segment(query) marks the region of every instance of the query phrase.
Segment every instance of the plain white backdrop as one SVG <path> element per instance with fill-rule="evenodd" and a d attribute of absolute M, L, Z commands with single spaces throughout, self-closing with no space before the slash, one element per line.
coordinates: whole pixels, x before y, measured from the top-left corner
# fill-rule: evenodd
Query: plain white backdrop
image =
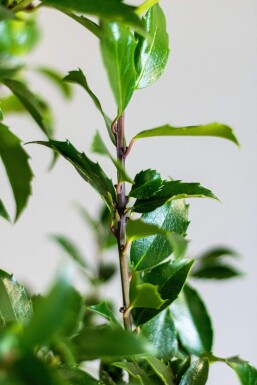
<path fill-rule="evenodd" d="M 257 4 L 257 0 L 163 0 L 162 4 L 167 16 L 171 52 L 166 71 L 160 81 L 150 88 L 136 92 L 126 112 L 126 131 L 128 140 L 139 131 L 168 123 L 179 126 L 219 121 L 230 125 L 235 131 L 241 144 L 239 151 L 232 143 L 224 140 L 208 138 L 160 138 L 141 140 L 136 143 L 128 160 L 128 173 L 133 176 L 142 169 L 157 168 L 164 176 L 191 182 L 200 182 L 204 186 L 213 190 L 223 203 L 208 200 L 191 200 L 190 216 L 191 222 L 188 234 L 190 241 L 189 256 L 193 256 L 214 245 L 225 245 L 235 248 L 243 257 L 234 263 L 245 273 L 245 277 L 227 282 L 193 282 L 194 286 L 200 289 L 212 316 L 215 332 L 214 354 L 226 357 L 237 354 L 257 365 L 256 343 L 257 339 L 256 283 L 257 257 L 256 225 L 257 201 L 256 167 L 257 163 Z M 100 201 L 94 192 L 64 160 L 60 160 L 52 172 L 46 172 L 50 159 L 50 150 L 31 145 L 26 147 L 32 158 L 31 163 L 35 176 L 33 184 L 33 195 L 25 212 L 15 226 L 0 221 L 1 245 L 0 250 L 1 268 L 14 273 L 16 277 L 34 291 L 38 292 L 46 289 L 65 262 L 63 255 L 47 236 L 51 233 L 67 234 L 80 245 L 88 259 L 92 261 L 95 252 L 92 235 L 82 222 L 73 206 L 74 201 L 84 204 L 93 216 L 97 213 Z M 97 40 L 75 22 L 52 10 L 43 10 L 39 17 L 42 30 L 42 42 L 28 59 L 31 64 L 49 65 L 62 71 L 64 75 L 70 70 L 81 67 L 109 115 L 115 117 L 115 107 L 101 59 Z M 48 98 L 56 116 L 55 122 L 58 140 L 68 138 L 79 150 L 90 151 L 90 145 L 96 128 L 100 130 L 104 138 L 108 139 L 103 122 L 88 96 L 80 89 L 74 87 L 74 97 L 71 103 L 65 102 L 53 86 L 33 73 L 31 77 L 35 89 Z M 8 119 L 8 125 L 25 141 L 44 139 L 38 128 L 30 118 L 16 116 Z M 230 369 L 218 364 L 212 368 L 208 385 L 237 385 L 238 381 Z M 1 191 L 10 210 L 15 210 L 4 172 L 1 167 Z M 119 297 L 119 279 L 117 285 L 107 288 L 105 294 L 116 298 L 118 307 L 121 301 Z M 109 161 L 99 158 L 104 169 L 115 178 L 115 173 Z M 78 277 L 78 284 L 83 288 L 83 281 Z M 118 259 L 114 251 L 109 258 Z"/>

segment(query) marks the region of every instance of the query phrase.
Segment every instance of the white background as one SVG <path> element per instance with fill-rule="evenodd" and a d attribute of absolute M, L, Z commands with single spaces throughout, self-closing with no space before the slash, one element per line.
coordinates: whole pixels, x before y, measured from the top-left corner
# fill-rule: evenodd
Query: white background
<path fill-rule="evenodd" d="M 191 182 L 199 181 L 204 186 L 213 190 L 223 203 L 208 200 L 192 200 L 190 212 L 191 223 L 188 235 L 190 240 L 189 255 L 193 256 L 213 245 L 227 245 L 238 250 L 242 257 L 236 264 L 245 274 L 244 279 L 236 279 L 229 282 L 193 283 L 200 289 L 212 316 L 215 330 L 214 354 L 226 357 L 237 354 L 257 365 L 256 343 L 257 339 L 256 284 L 257 254 L 256 230 L 257 196 L 256 172 L 257 120 L 257 0 L 163 0 L 162 4 L 167 16 L 171 53 L 166 72 L 158 83 L 150 88 L 136 92 L 126 112 L 126 130 L 128 140 L 139 131 L 168 123 L 175 125 L 190 125 L 215 121 L 223 122 L 233 127 L 241 143 L 240 151 L 229 141 L 209 138 L 157 138 L 137 141 L 128 160 L 128 173 L 133 176 L 142 169 L 157 168 L 164 176 Z M 26 148 L 32 156 L 31 165 L 36 176 L 33 183 L 33 195 L 25 212 L 15 226 L 0 221 L 1 245 L 0 249 L 1 267 L 14 274 L 22 282 L 36 292 L 46 289 L 65 261 L 61 252 L 46 236 L 50 233 L 66 233 L 79 244 L 89 260 L 93 260 L 94 248 L 92 236 L 81 220 L 72 202 L 79 202 L 85 205 L 92 215 L 96 214 L 100 201 L 90 186 L 86 185 L 67 162 L 60 160 L 52 172 L 47 173 L 50 157 L 49 150 L 31 145 Z M 115 117 L 115 108 L 102 64 L 97 40 L 73 21 L 54 11 L 45 10 L 40 13 L 40 21 L 42 28 L 42 42 L 28 59 L 31 64 L 49 65 L 66 72 L 81 67 L 109 115 Z M 31 77 L 35 89 L 49 99 L 56 116 L 57 137 L 61 140 L 68 138 L 78 149 L 88 152 L 96 128 L 100 129 L 103 137 L 108 139 L 103 122 L 88 96 L 76 87 L 72 103 L 65 102 L 53 86 L 33 73 Z M 24 141 L 44 139 L 31 118 L 15 117 L 8 119 L 8 124 Z M 233 373 L 217 363 L 212 369 L 208 385 L 233 385 L 238 383 Z M 7 183 L 1 183 L 1 191 L 10 210 L 14 209 Z M 115 179 L 115 172 L 108 160 L 100 159 L 102 165 Z M 111 287 L 104 293 L 119 299 L 119 288 Z M 1 180 L 5 178 L 4 171 L 0 169 Z M 118 256 L 113 252 L 112 260 Z"/>

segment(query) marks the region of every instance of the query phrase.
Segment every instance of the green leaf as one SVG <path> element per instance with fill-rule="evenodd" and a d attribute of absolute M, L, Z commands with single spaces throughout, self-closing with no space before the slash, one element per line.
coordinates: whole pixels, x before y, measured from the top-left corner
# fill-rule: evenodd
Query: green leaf
<path fill-rule="evenodd" d="M 12 189 L 16 204 L 16 221 L 27 204 L 28 199 L 31 194 L 31 183 L 33 175 L 28 162 L 29 157 L 21 145 L 20 139 L 14 135 L 11 131 L 9 131 L 8 127 L 0 123 L 0 156 L 3 163 L 5 167 Z"/>
<path fill-rule="evenodd" d="M 86 328 L 72 340 L 77 348 L 79 360 L 83 361 L 106 357 L 112 358 L 121 356 L 125 358 L 139 354 L 147 354 L 147 352 L 152 353 L 152 349 L 143 338 L 120 328 L 115 328 L 108 326 L 100 326 L 102 327 Z"/>
<path fill-rule="evenodd" d="M 136 78 L 136 73 L 134 63 L 134 53 L 136 44 L 134 36 L 128 28 L 116 23 L 109 23 L 103 22 L 101 26 L 103 33 L 101 39 L 101 50 L 104 63 L 108 74 L 109 80 L 116 102 L 118 109 L 118 118 L 123 113 L 131 98 L 134 90 Z"/>
<path fill-rule="evenodd" d="M 1 5 L 0 6 L 0 22 L 2 22 L 4 20 L 8 20 L 13 19 L 15 18 L 15 14 L 6 8 Z"/>
<path fill-rule="evenodd" d="M 130 241 L 147 237 L 156 234 L 161 234 L 165 236 L 167 232 L 161 228 L 155 225 L 146 223 L 139 219 L 135 219 L 137 220 L 130 220 L 127 225 L 126 228 L 127 239 Z"/>
<path fill-rule="evenodd" d="M 8 221 L 10 221 L 10 217 L 6 209 L 2 200 L 0 198 L 0 216 L 7 220 Z"/>
<path fill-rule="evenodd" d="M 87 268 L 87 265 L 82 254 L 81 253 L 76 244 L 66 237 L 61 235 L 50 235 L 51 239 L 57 243 L 76 263 L 83 268 Z"/>
<path fill-rule="evenodd" d="M 157 352 L 157 357 L 167 362 L 176 354 L 178 348 L 178 344 L 175 326 L 172 318 L 169 309 L 167 308 L 154 317 L 143 325 L 141 331 L 142 336 L 144 336 L 149 343 L 153 345 Z"/>
<path fill-rule="evenodd" d="M 110 158 L 119 173 L 119 178 L 120 182 L 124 182 L 126 181 L 132 184 L 133 184 L 133 180 L 129 177 L 121 163 L 120 160 L 115 160 L 117 159 L 113 158 L 111 154 L 105 145 L 98 131 L 97 130 L 91 146 L 91 150 L 95 153 L 99 153 L 98 154 L 104 155 Z"/>
<path fill-rule="evenodd" d="M 166 66 L 169 54 L 169 38 L 166 29 L 166 21 L 165 16 L 160 6 L 157 4 L 151 7 L 143 18 L 145 28 L 148 34 L 146 38 L 142 36 L 138 36 L 138 42 L 135 54 L 135 62 L 137 74 L 136 88 L 143 88 L 149 86 L 157 81 L 162 74 Z"/>
<path fill-rule="evenodd" d="M 70 0 L 43 0 L 42 2 L 44 6 L 54 7 L 63 11 L 74 11 L 79 13 L 83 13 L 99 17 L 105 20 L 117 21 L 135 28 L 138 32 L 145 33 L 143 24 L 134 11 L 135 7 L 128 5 L 116 0 L 78 0 L 74 1 Z"/>
<path fill-rule="evenodd" d="M 170 362 L 170 366 L 173 374 L 174 374 L 175 378 L 175 383 L 178 384 L 179 384 L 182 377 L 189 367 L 190 367 L 191 363 L 191 358 L 190 356 L 186 356 L 188 357 L 181 359 L 183 358 L 174 359 Z"/>
<path fill-rule="evenodd" d="M 98 385 L 100 384 L 99 380 L 98 380 L 94 378 L 88 373 L 80 369 L 76 368 L 71 368 L 67 366 L 63 365 L 58 365 L 57 370 L 58 373 L 61 379 L 66 380 L 69 385 Z"/>
<path fill-rule="evenodd" d="M 76 148 L 68 141 L 64 142 L 51 140 L 47 142 L 39 141 L 33 143 L 40 144 L 50 148 L 57 152 L 61 155 L 72 164 L 84 180 L 90 184 L 100 195 L 106 204 L 110 211 L 112 211 L 114 206 L 113 206 L 116 199 L 116 195 L 114 187 L 112 182 L 106 175 L 98 163 L 93 162 L 83 153 L 78 152 Z"/>
<path fill-rule="evenodd" d="M 161 311 L 167 308 L 176 299 L 183 288 L 190 270 L 192 266 L 194 261 L 185 259 L 173 262 L 167 262 L 160 265 L 154 268 L 150 271 L 145 273 L 143 277 L 144 282 L 159 286 L 159 292 L 162 298 L 166 300 L 164 304 L 158 309 L 150 309 L 146 308 L 140 309 L 134 309 L 132 313 L 136 325 L 142 325 L 147 322 L 155 316 Z"/>
<path fill-rule="evenodd" d="M 41 129 L 47 136 L 51 136 L 52 132 L 52 129 L 49 124 L 50 120 L 50 112 L 47 105 L 28 89 L 26 85 L 20 81 L 17 80 L 4 78 L 5 79 L 1 79 L 2 83 L 12 91 L 12 93 L 16 96 L 33 118 Z"/>
<path fill-rule="evenodd" d="M 192 364 L 182 377 L 181 382 L 180 380 L 179 385 L 205 385 L 207 382 L 208 377 L 209 367 L 208 359 L 204 358 L 205 359 L 199 359 L 192 363 Z"/>
<path fill-rule="evenodd" d="M 227 365 L 231 367 L 234 370 L 238 377 L 242 385 L 257 385 L 257 370 L 247 362 L 237 358 L 232 358 L 226 360 Z"/>
<path fill-rule="evenodd" d="M 59 72 L 54 69 L 46 67 L 38 67 L 36 70 L 47 78 L 54 84 L 56 85 L 63 95 L 65 97 L 68 99 L 70 99 L 72 95 L 71 88 L 68 84 L 64 82 L 63 76 Z"/>
<path fill-rule="evenodd" d="M 162 180 L 159 173 L 155 170 L 147 169 L 149 170 L 146 170 L 142 171 L 135 176 L 134 184 L 129 194 L 130 197 L 132 197 L 140 199 L 146 199 L 150 197 L 160 190 L 160 188 L 162 184 Z"/>
<path fill-rule="evenodd" d="M 161 189 L 149 198 L 147 199 L 138 199 L 135 203 L 134 207 L 134 211 L 142 213 L 150 212 L 163 205 L 169 200 L 183 199 L 188 198 L 197 197 L 217 199 L 217 197 L 209 190 L 203 187 L 198 183 L 185 183 L 179 180 L 175 181 L 164 181 Z"/>
<path fill-rule="evenodd" d="M 167 125 L 152 129 L 143 131 L 136 135 L 132 140 L 133 141 L 138 139 L 151 137 L 162 136 L 207 136 L 218 137 L 222 138 L 227 139 L 233 142 L 237 145 L 239 145 L 239 143 L 231 128 L 230 127 L 220 123 L 211 123 L 209 124 L 196 126 L 174 127 Z"/>
<path fill-rule="evenodd" d="M 164 235 L 158 234 L 159 235 L 154 235 L 141 239 L 132 242 L 130 255 L 131 263 L 135 270 L 145 270 L 158 264 L 168 257 L 172 252 L 171 242 Z M 189 223 L 188 220 L 188 210 L 183 200 L 179 200 L 170 202 L 150 213 L 144 214 L 142 216 L 142 220 L 147 224 L 151 224 L 170 232 L 185 235 Z"/>
<path fill-rule="evenodd" d="M 198 355 L 211 351 L 213 342 L 213 331 L 210 317 L 202 300 L 196 290 L 187 285 L 186 285 L 179 297 L 171 306 L 171 310 L 177 331 L 178 331 L 181 343 L 188 353 Z"/>
<path fill-rule="evenodd" d="M 142 283 L 138 272 L 135 272 L 132 277 L 130 284 L 130 302 L 129 309 L 138 308 L 142 307 L 149 308 L 157 309 L 165 303 L 165 300 L 162 299 L 158 291 L 158 286 L 153 285 L 149 283 Z"/>
<path fill-rule="evenodd" d="M 83 16 L 79 16 L 69 11 L 66 11 L 62 10 L 62 12 L 71 18 L 76 21 L 92 33 L 97 37 L 100 38 L 101 36 L 101 31 L 99 26 L 91 20 Z"/>
<path fill-rule="evenodd" d="M 33 315 L 33 310 L 31 301 L 29 300 L 26 292 L 23 286 L 19 284 L 13 276 L 2 270 L 0 270 L 0 309 L 1 321 L 6 325 L 10 323 L 21 323 L 26 326 L 29 324 Z"/>
<path fill-rule="evenodd" d="M 4 113 L 4 114 L 13 113 L 22 113 L 26 112 L 26 109 L 16 96 L 12 94 L 12 95 L 7 96 L 6 98 L 0 99 L 1 107 Z"/>
<path fill-rule="evenodd" d="M 2 104 L 0 100 L 0 121 L 3 121 L 4 117 L 3 112 L 1 106 L 2 108 L 1 104 Z"/>
<path fill-rule="evenodd" d="M 222 264 L 215 264 L 217 265 L 208 266 L 204 266 L 196 268 L 191 275 L 195 278 L 202 279 L 211 279 L 222 280 L 229 279 L 242 276 L 242 273 L 237 270 L 233 267 L 229 265 Z"/>
<path fill-rule="evenodd" d="M 138 380 L 141 385 L 153 385 L 150 380 L 148 374 L 135 362 L 114 362 L 113 365 L 126 371 L 133 377 L 137 380 Z"/>
<path fill-rule="evenodd" d="M 198 260 L 205 263 L 211 264 L 216 262 L 222 257 L 227 257 L 225 256 L 234 257 L 239 257 L 239 255 L 235 250 L 225 247 L 216 247 L 209 250 L 208 250 L 198 257 Z"/>
<path fill-rule="evenodd" d="M 165 385 L 171 385 L 174 383 L 173 379 L 173 375 L 170 368 L 166 366 L 164 362 L 155 357 L 147 357 L 146 360 L 147 361 L 154 371 L 160 378 L 164 384 Z"/>
<path fill-rule="evenodd" d="M 79 70 L 70 71 L 68 75 L 63 79 L 66 82 L 74 83 L 80 85 L 88 94 L 91 98 L 96 107 L 100 112 L 105 122 L 110 138 L 115 145 L 115 140 L 114 135 L 112 131 L 111 125 L 112 123 L 111 119 L 106 115 L 102 108 L 101 104 L 99 100 L 89 87 L 87 80 L 84 74 L 81 69 L 77 69 Z"/>
<path fill-rule="evenodd" d="M 109 306 L 106 302 L 102 302 L 96 305 L 90 306 L 88 308 L 94 312 L 97 313 L 105 318 L 109 320 L 112 326 L 119 327 L 121 326 L 119 322 L 117 320 Z"/>

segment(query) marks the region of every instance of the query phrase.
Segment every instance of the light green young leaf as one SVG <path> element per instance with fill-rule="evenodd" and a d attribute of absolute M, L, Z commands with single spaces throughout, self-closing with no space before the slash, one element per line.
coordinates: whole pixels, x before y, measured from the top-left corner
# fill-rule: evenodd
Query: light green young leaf
<path fill-rule="evenodd" d="M 176 201 L 168 202 L 163 206 L 150 213 L 144 214 L 142 215 L 142 219 L 146 225 L 147 224 L 156 226 L 162 229 L 166 232 L 172 232 L 173 234 L 172 240 L 167 238 L 161 233 L 133 241 L 131 247 L 130 257 L 134 270 L 142 270 L 150 268 L 157 265 L 169 256 L 173 252 L 172 241 L 174 241 L 173 248 L 177 238 L 177 234 L 185 235 L 189 223 L 188 218 L 188 209 L 183 200 L 178 200 Z M 178 251 L 180 255 L 180 245 L 182 244 L 177 243 Z"/>
<path fill-rule="evenodd" d="M 151 366 L 154 371 L 162 381 L 164 385 L 172 385 L 174 384 L 174 380 L 173 375 L 171 369 L 167 366 L 166 366 L 164 362 L 155 357 L 147 357 L 146 360 L 150 366 Z"/>
<path fill-rule="evenodd" d="M 13 275 L 11 275 L 2 270 L 0 270 L 0 312 L 1 320 L 4 324 L 4 326 L 10 323 L 21 323 L 27 327 L 33 316 L 33 310 L 31 301 L 29 300 L 26 292 L 23 286 L 20 285 L 16 280 Z"/>
<path fill-rule="evenodd" d="M 145 199 L 149 198 L 157 192 L 158 192 L 162 184 L 162 180 L 160 176 L 160 173 L 155 170 L 148 169 L 140 172 L 135 176 L 134 184 L 129 194 L 130 197 L 132 197 L 140 199 Z"/>
<path fill-rule="evenodd" d="M 1 107 L 4 113 L 4 114 L 15 113 L 22 113 L 26 112 L 26 109 L 16 96 L 12 94 L 4 98 L 0 99 Z"/>
<path fill-rule="evenodd" d="M 116 195 L 114 187 L 112 182 L 106 175 L 98 163 L 94 163 L 87 157 L 85 153 L 78 152 L 76 148 L 68 141 L 64 142 L 50 140 L 47 142 L 39 141 L 33 142 L 50 148 L 57 152 L 61 155 L 72 164 L 84 180 L 90 184 L 100 195 L 104 201 L 111 212 L 112 212 L 114 207 L 114 203 L 116 199 Z"/>
<path fill-rule="evenodd" d="M 2 78 L 1 82 L 12 91 L 12 93 L 16 96 L 33 118 L 44 133 L 48 136 L 52 136 L 52 128 L 50 125 L 51 118 L 50 111 L 47 105 L 28 89 L 26 85 L 20 81 L 12 79 Z"/>
<path fill-rule="evenodd" d="M 244 361 L 235 357 L 236 358 L 227 359 L 226 362 L 228 366 L 229 366 L 234 370 L 238 377 L 242 385 L 257 385 L 257 369 L 252 366 L 246 361 Z"/>
<path fill-rule="evenodd" d="M 237 145 L 240 145 L 233 131 L 229 126 L 219 123 L 214 122 L 209 124 L 196 126 L 174 127 L 167 125 L 152 129 L 143 131 L 136 135 L 132 140 L 133 141 L 138 139 L 151 137 L 162 136 L 207 136 L 218 137 L 222 138 L 227 139 L 233 142 Z"/>
<path fill-rule="evenodd" d="M 143 19 L 148 36 L 146 38 L 142 36 L 138 36 L 138 43 L 135 52 L 135 64 L 137 73 L 136 88 L 143 88 L 149 86 L 157 81 L 164 71 L 169 55 L 169 39 L 166 28 L 166 21 L 165 16 L 160 6 L 156 4 L 148 10 Z"/>
<path fill-rule="evenodd" d="M 205 385 L 207 382 L 208 377 L 209 367 L 208 359 L 205 358 L 194 361 L 192 364 L 182 377 L 180 382 L 179 385 Z"/>
<path fill-rule="evenodd" d="M 54 234 L 50 236 L 52 240 L 58 244 L 77 264 L 84 269 L 88 268 L 87 267 L 87 263 L 86 265 L 85 259 L 81 252 L 78 248 L 77 245 L 66 236 L 58 235 Z"/>
<path fill-rule="evenodd" d="M 101 43 L 101 50 L 104 64 L 108 74 L 109 80 L 116 102 L 118 110 L 118 117 L 121 115 L 127 106 L 131 98 L 134 91 L 136 78 L 136 74 L 134 62 L 134 53 L 136 45 L 134 36 L 128 28 L 117 23 L 110 23 L 102 22 L 101 26 L 102 30 Z"/>
<path fill-rule="evenodd" d="M 16 215 L 15 219 L 17 220 L 23 210 L 26 206 L 30 195 L 31 195 L 31 183 L 33 175 L 28 162 L 29 157 L 21 145 L 20 139 L 14 135 L 11 131 L 9 131 L 8 127 L 0 123 L 0 156 L 3 163 L 5 167 L 12 189 L 16 204 Z"/>
<path fill-rule="evenodd" d="M 177 330 L 179 334 L 180 340 L 183 346 L 189 354 L 201 355 L 203 353 L 211 351 L 213 342 L 213 330 L 210 317 L 206 308 L 202 300 L 196 290 L 185 284 L 183 291 L 175 302 L 171 306 L 171 311 L 175 324 Z"/>
<path fill-rule="evenodd" d="M 197 197 L 204 198 L 208 198 L 217 199 L 217 197 L 209 190 L 203 187 L 198 183 L 186 183 L 179 180 L 175 181 L 164 181 L 159 191 L 158 191 L 148 199 L 137 199 L 134 205 L 134 211 L 141 213 L 145 213 L 150 212 L 161 206 L 163 206 L 167 201 L 181 199 Z"/>
<path fill-rule="evenodd" d="M 8 221 L 10 221 L 10 217 L 6 209 L 2 200 L 0 198 L 0 216 L 7 220 Z"/>
<path fill-rule="evenodd" d="M 141 369 L 137 362 L 116 362 L 111 365 L 113 365 L 126 371 L 134 378 L 139 381 L 140 385 L 152 385 L 148 375 L 142 368 Z"/>
<path fill-rule="evenodd" d="M 149 321 L 144 324 L 141 329 L 141 334 L 146 338 L 148 342 L 152 344 L 156 350 L 157 354 L 156 353 L 157 357 L 167 362 L 176 354 L 178 347 L 178 343 L 176 331 L 174 323 L 170 313 L 169 307 L 154 317 Z"/>
<path fill-rule="evenodd" d="M 110 118 L 106 115 L 102 108 L 100 101 L 92 91 L 89 86 L 86 78 L 84 74 L 81 69 L 77 69 L 79 70 L 70 71 L 68 75 L 63 79 L 66 82 L 68 82 L 80 85 L 88 94 L 91 98 L 96 107 L 100 112 L 105 122 L 110 138 L 115 145 L 115 140 L 114 135 L 111 128 L 112 122 Z"/>
<path fill-rule="evenodd" d="M 72 93 L 70 85 L 64 82 L 62 74 L 61 74 L 57 71 L 54 69 L 47 67 L 39 67 L 35 69 L 37 70 L 37 71 L 48 79 L 54 84 L 56 85 L 63 95 L 65 97 L 68 99 L 70 99 L 72 95 Z"/>
<path fill-rule="evenodd" d="M 96 313 L 97 313 L 110 321 L 111 325 L 115 327 L 121 327 L 120 323 L 118 321 L 115 316 L 113 312 L 110 308 L 108 304 L 106 302 L 102 302 L 96 305 L 90 306 L 87 308 L 91 310 Z"/>

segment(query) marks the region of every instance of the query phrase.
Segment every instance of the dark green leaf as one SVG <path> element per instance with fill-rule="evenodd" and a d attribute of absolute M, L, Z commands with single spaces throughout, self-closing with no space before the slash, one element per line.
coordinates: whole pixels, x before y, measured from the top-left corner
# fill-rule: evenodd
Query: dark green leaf
<path fill-rule="evenodd" d="M 104 120 L 110 137 L 113 143 L 115 144 L 115 139 L 112 130 L 111 126 L 112 122 L 110 118 L 106 115 L 102 108 L 100 101 L 92 91 L 89 86 L 86 78 L 84 74 L 81 69 L 79 69 L 74 71 L 70 71 L 68 75 L 63 79 L 64 81 L 77 84 L 81 86 L 88 94 L 90 96 L 96 107 L 100 112 Z"/>
<path fill-rule="evenodd" d="M 242 385 L 257 385 L 257 370 L 247 362 L 239 359 L 237 358 L 227 359 L 226 362 L 236 373 Z"/>
<path fill-rule="evenodd" d="M 191 357 L 189 356 L 183 359 L 182 358 L 176 359 L 172 359 L 174 360 L 170 361 L 170 365 L 172 372 L 174 375 L 176 380 L 175 381 L 176 385 L 177 383 L 179 384 L 182 377 L 186 371 L 187 371 L 191 364 Z"/>
<path fill-rule="evenodd" d="M 167 363 L 176 353 L 178 346 L 176 331 L 175 326 L 170 313 L 170 309 L 166 309 L 154 317 L 149 321 L 142 326 L 141 333 L 147 340 L 147 341 L 153 345 L 157 352 L 157 357 L 164 360 Z"/>
<path fill-rule="evenodd" d="M 192 276 L 196 278 L 203 279 L 215 279 L 222 280 L 229 279 L 241 276 L 243 274 L 237 270 L 233 267 L 229 265 L 221 264 L 214 264 L 211 266 L 201 266 L 195 269 L 193 272 Z"/>
<path fill-rule="evenodd" d="M 2 105 L 1 107 L 2 104 L 0 100 L 0 122 L 3 121 L 4 118 L 2 108 L 1 110 Z"/>
<path fill-rule="evenodd" d="M 8 221 L 10 221 L 10 217 L 1 199 L 0 200 L 0 216 L 7 220 Z"/>
<path fill-rule="evenodd" d="M 84 371 L 77 368 L 71 368 L 67 366 L 63 365 L 59 365 L 57 368 L 57 371 L 61 379 L 66 380 L 69 385 L 98 385 L 100 384 L 99 380 L 98 380 L 94 378 L 88 373 Z"/>
<path fill-rule="evenodd" d="M 199 262 L 200 261 L 204 261 L 202 262 L 211 264 L 218 261 L 216 260 L 221 258 L 219 257 L 227 257 L 225 256 L 234 257 L 239 257 L 239 255 L 235 250 L 225 247 L 216 247 L 218 248 L 213 248 L 209 250 L 208 250 L 198 257 Z"/>
<path fill-rule="evenodd" d="M 41 100 L 34 94 L 29 90 L 25 84 L 17 80 L 5 78 L 1 80 L 4 85 L 8 87 L 19 100 L 30 114 L 42 130 L 47 136 L 51 136 L 52 132 L 52 128 L 51 128 L 49 123 L 51 119 L 50 116 L 50 112 L 45 102 Z"/>
<path fill-rule="evenodd" d="M 160 6 L 157 4 L 150 8 L 144 17 L 143 20 L 148 36 L 145 38 L 141 36 L 138 36 L 138 42 L 135 54 L 135 60 L 137 75 L 136 88 L 144 88 L 156 82 L 162 74 L 165 68 L 169 54 L 169 38 L 166 29 L 166 23 L 165 16 Z"/>
<path fill-rule="evenodd" d="M 103 302 L 96 305 L 90 306 L 89 309 L 99 314 L 109 320 L 113 326 L 118 327 L 120 327 L 120 325 L 113 313 L 109 306 L 106 302 Z"/>
<path fill-rule="evenodd" d="M 29 157 L 21 145 L 20 139 L 13 134 L 13 133 L 9 131 L 8 127 L 0 123 L 0 156 L 4 165 L 11 185 L 15 200 L 16 204 L 16 221 L 26 205 L 31 194 L 31 183 L 33 175 L 28 162 Z"/>
<path fill-rule="evenodd" d="M 11 77 L 18 75 L 16 74 L 23 68 L 20 66 L 5 66 L 1 65 L 0 68 L 0 78 Z"/>
<path fill-rule="evenodd" d="M 142 213 L 150 212 L 163 205 L 169 200 L 173 200 L 180 199 L 196 197 L 208 198 L 217 199 L 213 193 L 209 190 L 203 187 L 198 183 L 185 183 L 178 180 L 176 181 L 164 181 L 161 189 L 149 198 L 147 199 L 138 199 L 135 203 L 134 207 L 134 211 Z"/>
<path fill-rule="evenodd" d="M 146 199 L 158 192 L 162 184 L 162 180 L 159 173 L 155 170 L 147 169 L 149 170 L 142 171 L 135 176 L 134 184 L 129 194 L 129 196 L 140 199 Z"/>
<path fill-rule="evenodd" d="M 84 180 L 90 184 L 100 195 L 110 210 L 111 211 L 113 210 L 113 206 L 116 199 L 116 195 L 114 187 L 111 180 L 108 178 L 98 163 L 93 162 L 83 153 L 78 152 L 74 146 L 68 141 L 62 142 L 51 140 L 48 142 L 39 141 L 34 143 L 40 144 L 50 148 L 56 151 L 71 163 L 75 168 Z"/>
<path fill-rule="evenodd" d="M 33 310 L 31 301 L 29 300 L 24 287 L 19 284 L 13 276 L 9 274 L 2 270 L 0 270 L 0 310 L 1 320 L 5 325 L 11 323 L 18 322 L 24 324 L 26 327 L 29 323 L 33 315 Z"/>
<path fill-rule="evenodd" d="M 152 353 L 151 347 L 141 337 L 120 328 L 114 329 L 108 326 L 103 326 L 105 327 L 89 328 L 84 329 L 73 341 L 77 348 L 79 359 L 82 361 L 95 359 L 105 357 L 119 357 L 121 356 L 125 358 L 131 356 L 144 353 L 147 354 L 147 352 Z"/>
<path fill-rule="evenodd" d="M 53 84 L 55 84 L 64 96 L 68 99 L 70 99 L 72 95 L 71 88 L 68 84 L 64 82 L 62 74 L 61 74 L 57 71 L 54 69 L 46 67 L 38 67 L 37 70 L 40 73 L 50 80 Z"/>
<path fill-rule="evenodd" d="M 171 242 L 163 235 L 152 235 L 152 236 L 137 240 L 132 243 L 130 256 L 132 264 L 135 270 L 143 270 L 155 266 L 168 257 L 172 252 Z M 145 223 L 154 225 L 173 233 L 185 235 L 189 223 L 188 220 L 188 209 L 183 200 L 178 200 L 176 201 L 170 202 L 150 213 L 143 214 L 142 219 Z"/>
<path fill-rule="evenodd" d="M 134 12 L 135 8 L 116 0 L 75 0 L 77 1 L 69 0 L 43 0 L 43 5 L 47 6 L 54 7 L 63 11 L 74 11 L 79 13 L 83 13 L 99 17 L 106 20 L 116 21 L 130 26 L 134 28 L 138 31 L 144 33 L 144 27 L 141 21 Z"/>
<path fill-rule="evenodd" d="M 166 366 L 164 362 L 155 357 L 147 357 L 146 359 L 147 361 L 154 371 L 161 379 L 164 384 L 165 385 L 171 385 L 174 383 L 173 380 L 173 375 L 170 368 Z"/>
<path fill-rule="evenodd" d="M 134 63 L 134 52 L 136 44 L 135 39 L 132 33 L 128 28 L 116 23 L 109 23 L 103 22 L 101 27 L 103 32 L 101 39 L 101 48 L 103 59 L 108 75 L 111 86 L 116 102 L 118 109 L 118 118 L 122 114 L 129 102 L 132 96 L 134 90 L 136 78 L 136 73 Z"/>
<path fill-rule="evenodd" d="M 69 256 L 83 268 L 87 268 L 87 264 L 86 264 L 83 256 L 78 248 L 76 244 L 66 237 L 61 235 L 51 235 L 51 239 L 57 243 Z"/>
<path fill-rule="evenodd" d="M 182 344 L 188 353 L 199 355 L 205 352 L 210 352 L 212 348 L 213 338 L 213 331 L 211 321 L 209 315 L 203 302 L 196 290 L 195 290 L 186 284 L 183 291 L 177 300 L 172 304 L 171 309 L 172 315 Z"/>
<path fill-rule="evenodd" d="M 160 127 L 144 131 L 141 132 L 134 137 L 133 140 L 134 141 L 141 138 L 145 138 L 159 136 L 210 136 L 223 138 L 231 141 L 238 145 L 238 141 L 231 128 L 223 124 L 219 123 L 211 123 L 204 125 L 199 126 L 177 127 L 173 127 L 169 125 L 165 125 Z"/>
<path fill-rule="evenodd" d="M 193 264 L 194 260 L 188 260 L 184 259 L 179 261 L 171 262 L 167 262 L 160 265 L 154 268 L 150 272 L 146 272 L 143 277 L 144 282 L 159 286 L 159 292 L 162 298 L 166 300 L 164 304 L 158 309 L 150 309 L 146 308 L 140 309 L 134 309 L 133 313 L 133 317 L 136 325 L 141 325 L 150 320 L 161 311 L 165 309 L 176 299 L 183 288 L 190 270 Z"/>
<path fill-rule="evenodd" d="M 131 376 L 137 380 L 138 380 L 141 385 L 152 385 L 148 375 L 136 362 L 114 362 L 113 365 L 122 369 L 128 372 Z"/>
<path fill-rule="evenodd" d="M 182 377 L 181 382 L 180 380 L 179 385 L 205 385 L 207 381 L 208 377 L 209 367 L 208 359 L 200 359 L 196 361 L 192 363 L 192 364 Z"/>
<path fill-rule="evenodd" d="M 104 283 L 110 280 L 116 272 L 117 269 L 115 264 L 109 263 L 101 263 L 98 268 L 98 278 L 100 281 Z M 113 237 L 114 242 L 115 242 L 115 238 Z"/>

